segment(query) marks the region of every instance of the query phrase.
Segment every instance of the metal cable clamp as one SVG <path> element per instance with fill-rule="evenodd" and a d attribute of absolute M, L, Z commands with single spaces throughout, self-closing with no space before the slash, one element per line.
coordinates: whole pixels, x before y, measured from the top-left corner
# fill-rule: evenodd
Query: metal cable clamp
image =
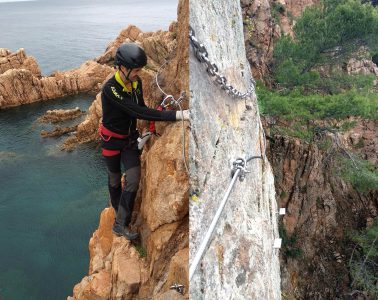
<path fill-rule="evenodd" d="M 247 170 L 246 166 L 247 162 L 245 158 L 238 158 L 233 162 L 233 166 L 231 174 L 232 178 L 233 177 L 236 171 L 239 169 L 240 171 L 238 176 L 240 181 L 243 181 L 245 178 L 247 173 L 251 173 L 251 171 Z"/>
<path fill-rule="evenodd" d="M 185 286 L 181 284 L 176 283 L 169 288 L 172 290 L 176 290 L 178 293 L 183 294 L 184 294 L 184 290 Z"/>
<path fill-rule="evenodd" d="M 161 106 L 165 108 L 166 108 L 171 105 L 175 103 L 176 101 L 172 95 L 166 95 L 166 96 L 162 102 L 161 101 Z"/>

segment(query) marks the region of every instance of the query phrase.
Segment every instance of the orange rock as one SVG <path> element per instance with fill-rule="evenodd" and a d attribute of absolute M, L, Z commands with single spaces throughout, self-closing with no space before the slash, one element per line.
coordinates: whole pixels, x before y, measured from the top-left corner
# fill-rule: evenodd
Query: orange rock
<path fill-rule="evenodd" d="M 151 231 L 155 230 L 161 225 L 174 222 L 183 218 L 188 212 L 188 187 L 188 179 L 182 159 L 182 142 L 181 140 L 182 124 L 179 121 L 166 127 L 163 137 L 157 138 L 151 148 L 146 155 L 146 170 L 142 183 L 143 188 L 142 195 L 143 199 L 141 209 L 142 215 Z"/>
<path fill-rule="evenodd" d="M 268 65 L 272 59 L 274 46 L 275 41 L 280 37 L 282 33 L 292 35 L 292 29 L 295 24 L 289 14 L 297 17 L 303 12 L 306 7 L 317 4 L 321 1 L 317 0 L 282 0 L 278 1 L 285 8 L 281 13 L 275 11 L 275 14 L 279 14 L 279 18 L 274 18 L 273 5 L 277 5 L 277 1 L 268 0 L 255 0 L 257 1 L 242 0 L 241 3 L 243 14 L 244 24 L 245 22 L 244 31 L 245 41 L 247 56 L 252 68 L 253 77 L 256 79 L 263 79 L 269 72 Z"/>
<path fill-rule="evenodd" d="M 183 296 L 174 290 L 169 290 L 161 295 L 153 298 L 155 300 L 181 300 L 186 299 Z"/>
<path fill-rule="evenodd" d="M 37 63 L 33 56 L 26 56 L 24 49 L 20 49 L 13 53 L 11 53 L 8 49 L 0 48 L 0 74 L 1 74 L 8 70 L 13 69 L 24 69 L 30 71 L 34 76 L 39 77 L 41 76 L 41 72 Z"/>
<path fill-rule="evenodd" d="M 74 287 L 73 297 L 69 297 L 68 299 L 75 300 L 108 300 L 110 296 L 111 286 L 111 277 L 109 272 L 105 270 L 101 270 L 100 272 L 90 276 L 85 277 L 81 282 Z"/>
<path fill-rule="evenodd" d="M 113 239 L 112 228 L 114 221 L 115 214 L 113 208 L 105 208 L 101 214 L 99 228 L 95 232 L 92 237 L 89 243 L 90 260 L 89 275 L 96 271 L 100 269 L 104 268 L 104 261 L 106 256 L 110 253 L 112 245 Z"/>
<path fill-rule="evenodd" d="M 144 266 L 138 253 L 133 247 L 129 241 L 122 237 L 119 237 L 114 240 L 112 247 L 112 292 L 111 296 L 116 299 L 120 298 L 124 296 L 131 298 L 131 296 L 138 293 L 141 282 L 141 270 L 143 266 Z"/>
<path fill-rule="evenodd" d="M 181 284 L 185 286 L 184 291 L 187 292 L 189 288 L 189 279 L 188 281 L 189 276 L 188 272 L 189 258 L 189 248 L 184 248 L 176 253 L 175 256 L 171 260 L 168 271 L 168 275 L 166 285 L 166 289 L 169 289 L 172 285 L 176 284 Z"/>
<path fill-rule="evenodd" d="M 0 108 L 11 107 L 31 103 L 38 101 L 52 99 L 69 95 L 77 94 L 80 92 L 88 92 L 93 90 L 98 87 L 98 84 L 103 82 L 106 77 L 114 70 L 107 66 L 101 65 L 93 61 L 88 61 L 78 69 L 62 72 L 57 72 L 52 76 L 39 78 L 30 71 L 23 69 L 11 69 L 0 75 Z"/>
<path fill-rule="evenodd" d="M 93 235 L 90 242 L 90 274 L 105 272 L 110 274 L 111 280 L 106 288 L 111 290 L 110 299 L 156 299 L 164 292 L 164 299 L 184 299 L 178 292 L 163 290 L 170 272 L 172 282 L 177 274 L 181 280 L 187 276 L 185 250 L 180 250 L 188 247 L 188 178 L 182 160 L 181 123 L 157 122 L 157 131 L 163 136 L 152 138 L 145 147 L 142 157 L 143 176 L 140 185 L 144 187 L 138 192 L 142 200 L 140 211 L 136 210 L 140 224 L 135 226 L 141 231 L 142 245 L 139 246 L 147 251 L 147 258 L 142 258 L 129 241 L 122 237 L 113 236 L 110 229 L 115 215 L 111 208 L 105 209 L 101 215 L 99 228 Z M 188 92 L 189 83 L 188 76 L 188 32 L 189 0 L 179 0 L 179 22 L 171 25 L 169 30 L 176 30 L 176 33 L 163 31 L 144 33 L 134 26 L 130 26 L 121 32 L 117 39 L 109 45 L 105 53 L 96 59 L 98 63 L 112 63 L 117 46 L 126 41 L 135 41 L 144 46 L 149 59 L 148 65 L 141 73 L 145 100 L 148 106 L 156 108 L 162 100 L 162 93 L 158 90 L 154 81 L 157 68 L 171 53 L 175 55 L 160 73 L 159 82 L 164 90 L 178 98 L 182 90 Z M 76 141 L 81 142 L 97 139 L 97 129 L 102 116 L 101 103 L 101 94 L 98 93 L 95 100 L 90 107 L 85 121 L 78 126 Z M 75 288 L 75 295 L 81 295 L 88 290 L 87 278 Z M 94 294 L 87 293 L 89 298 L 84 299 L 96 299 Z M 146 126 L 146 122 L 139 122 L 138 127 Z M 186 98 L 182 107 L 188 107 L 188 102 Z M 112 76 L 114 69 L 107 76 Z M 54 75 L 62 78 L 61 74 Z M 185 129 L 188 137 L 188 128 Z"/>

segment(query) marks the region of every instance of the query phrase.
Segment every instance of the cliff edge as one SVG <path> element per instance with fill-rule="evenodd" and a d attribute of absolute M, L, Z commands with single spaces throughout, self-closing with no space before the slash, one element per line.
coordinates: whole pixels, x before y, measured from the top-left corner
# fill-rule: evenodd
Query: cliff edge
<path fill-rule="evenodd" d="M 114 220 L 114 209 L 106 208 L 101 214 L 99 227 L 93 235 L 89 244 L 90 255 L 89 274 L 73 288 L 73 296 L 66 298 L 71 300 L 108 299 L 188 299 L 188 234 L 189 230 L 188 215 L 188 178 L 183 161 L 182 126 L 181 122 L 171 123 L 156 123 L 157 131 L 161 136 L 152 138 L 145 147 L 142 157 L 142 177 L 134 211 L 132 224 L 141 234 L 141 244 L 135 245 L 121 237 L 115 237 L 111 231 Z M 188 93 L 188 23 L 189 5 L 187 0 L 180 0 L 178 7 L 178 22 L 171 25 L 168 32 L 160 31 L 155 34 L 142 32 L 134 26 L 129 27 L 111 44 L 103 55 L 96 59 L 103 64 L 112 64 L 116 48 L 122 43 L 129 40 L 141 43 L 149 58 L 149 68 L 141 73 L 144 84 L 144 95 L 150 107 L 156 107 L 162 101 L 162 95 L 154 83 L 154 74 L 166 58 L 169 62 L 162 68 L 159 80 L 163 90 L 173 95 L 177 99 L 183 91 Z M 91 107 L 86 120 L 81 124 L 74 142 L 91 140 L 95 139 L 95 132 L 101 119 L 100 93 Z M 185 286 L 181 294 L 170 287 L 177 283 Z M 183 108 L 188 108 L 188 99 L 183 100 Z M 188 137 L 187 123 L 185 129 Z"/>

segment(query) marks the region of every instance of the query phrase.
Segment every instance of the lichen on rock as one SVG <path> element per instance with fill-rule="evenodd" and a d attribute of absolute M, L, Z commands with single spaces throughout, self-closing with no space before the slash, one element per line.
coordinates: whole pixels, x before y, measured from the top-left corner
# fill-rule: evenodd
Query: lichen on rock
<path fill-rule="evenodd" d="M 278 238 L 277 213 L 273 177 L 269 162 L 265 159 L 257 159 L 247 163 L 248 174 L 243 182 L 237 181 L 226 205 L 207 249 L 190 284 L 190 299 L 280 299 L 280 273 L 278 252 L 273 249 L 274 240 Z M 206 71 L 206 67 L 200 64 L 192 52 L 190 56 L 190 86 L 192 91 L 191 106 L 192 117 L 190 143 L 191 171 L 190 182 L 192 198 L 197 200 L 190 202 L 190 265 L 198 249 L 200 244 L 230 183 L 232 162 L 239 157 L 264 156 L 264 139 L 255 96 L 244 100 L 231 97 L 214 82 Z M 215 62 L 228 81 L 239 90 L 244 91 L 249 87 L 251 75 L 245 51 L 240 2 L 206 0 L 208 1 L 191 1 L 190 24 L 196 33 L 196 38 L 205 45 L 210 60 Z"/>

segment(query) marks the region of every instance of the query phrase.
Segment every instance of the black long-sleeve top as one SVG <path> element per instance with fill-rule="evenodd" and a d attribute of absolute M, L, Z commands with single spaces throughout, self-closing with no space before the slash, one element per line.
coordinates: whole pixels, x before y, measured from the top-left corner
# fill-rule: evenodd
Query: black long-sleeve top
<path fill-rule="evenodd" d="M 149 108 L 145 104 L 143 97 L 142 83 L 139 77 L 138 79 L 138 83 L 136 88 L 129 92 L 125 91 L 122 85 L 116 80 L 115 76 L 114 76 L 106 82 L 102 89 L 102 95 L 103 125 L 108 129 L 119 134 L 128 135 L 136 131 L 137 119 L 141 119 L 153 121 L 176 121 L 176 111 L 161 111 Z"/>

